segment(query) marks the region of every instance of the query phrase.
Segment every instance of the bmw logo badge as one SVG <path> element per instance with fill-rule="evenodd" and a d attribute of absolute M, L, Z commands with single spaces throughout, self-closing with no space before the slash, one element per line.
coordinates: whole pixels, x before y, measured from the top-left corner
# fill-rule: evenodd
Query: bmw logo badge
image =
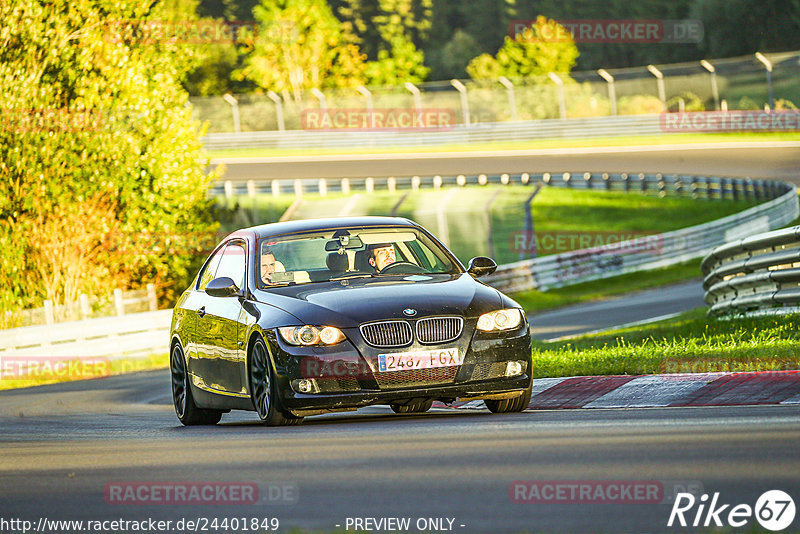
<path fill-rule="evenodd" d="M 407 316 L 414 316 L 418 313 L 417 312 L 415 309 L 410 308 L 407 308 L 403 310 L 403 313 Z"/>

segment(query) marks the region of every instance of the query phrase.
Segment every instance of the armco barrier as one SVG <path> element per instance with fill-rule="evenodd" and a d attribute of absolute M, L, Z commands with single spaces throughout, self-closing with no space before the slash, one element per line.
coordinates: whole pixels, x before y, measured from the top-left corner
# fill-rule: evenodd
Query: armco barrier
<path fill-rule="evenodd" d="M 521 141 L 537 139 L 656 135 L 665 133 L 661 126 L 661 114 L 585 118 L 577 119 L 555 119 L 528 121 L 483 123 L 467 126 L 458 126 L 450 129 L 394 131 L 369 130 L 365 131 L 320 130 L 294 130 L 207 134 L 202 140 L 207 150 L 248 148 L 299 149 L 335 148 L 404 147 L 481 143 L 500 141 Z"/>
<path fill-rule="evenodd" d="M 765 196 L 771 200 L 736 214 L 714 221 L 687 228 L 623 242 L 501 265 L 493 275 L 485 279 L 487 283 L 503 291 L 513 292 L 534 289 L 544 290 L 635 272 L 665 267 L 704 256 L 722 244 L 756 233 L 781 227 L 795 220 L 800 212 L 796 189 L 791 183 L 767 181 Z M 753 181 L 744 179 L 711 180 L 693 176 L 692 183 L 719 184 L 719 192 L 726 191 L 732 196 L 753 195 Z M 658 186 L 662 194 L 678 194 L 685 189 L 685 177 L 663 177 Z M 646 188 L 651 181 L 642 178 L 642 187 Z M 766 186 L 762 181 L 756 188 Z"/>
<path fill-rule="evenodd" d="M 6 356 L 29 358 L 46 357 L 62 361 L 67 361 L 101 357 L 111 358 L 133 356 L 144 356 L 156 353 L 167 353 L 169 345 L 169 332 L 172 310 L 158 310 L 160 311 L 129 314 L 122 317 L 107 317 L 47 325 L 23 327 L 0 331 L 0 364 Z"/>
<path fill-rule="evenodd" d="M 709 314 L 721 315 L 759 311 L 768 312 L 781 312 L 786 307 L 796 307 L 800 302 L 800 225 L 790 228 L 754 235 L 726 243 L 716 248 L 701 262 L 704 276 L 705 302 L 711 306 Z"/>

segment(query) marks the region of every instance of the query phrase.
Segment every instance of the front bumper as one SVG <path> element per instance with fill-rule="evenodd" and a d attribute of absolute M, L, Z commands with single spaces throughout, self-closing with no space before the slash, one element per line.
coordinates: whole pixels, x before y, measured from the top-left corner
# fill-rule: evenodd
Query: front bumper
<path fill-rule="evenodd" d="M 526 323 L 514 331 L 489 334 L 475 331 L 473 327 L 466 328 L 458 340 L 438 346 L 416 344 L 395 350 L 399 352 L 434 348 L 457 347 L 464 355 L 463 363 L 459 366 L 412 371 L 396 371 L 379 373 L 377 363 L 377 355 L 388 350 L 373 348 L 361 342 L 357 332 L 345 331 L 348 341 L 329 347 L 299 347 L 287 345 L 277 336 L 270 335 L 279 397 L 284 409 L 298 415 L 311 415 L 333 411 L 351 410 L 370 405 L 400 403 L 415 399 L 435 399 L 447 402 L 467 398 L 510 398 L 530 387 L 531 380 L 531 340 Z M 292 387 L 293 381 L 314 378 L 317 386 L 314 393 L 301 393 Z M 522 375 L 505 377 L 506 364 L 510 361 L 522 362 Z"/>

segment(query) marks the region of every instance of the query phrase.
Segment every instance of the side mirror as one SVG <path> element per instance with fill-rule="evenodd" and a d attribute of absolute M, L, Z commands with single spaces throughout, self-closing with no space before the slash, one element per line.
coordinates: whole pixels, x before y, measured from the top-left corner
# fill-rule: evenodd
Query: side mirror
<path fill-rule="evenodd" d="M 494 273 L 497 268 L 496 262 L 490 258 L 486 257 L 476 257 L 470 260 L 467 271 L 468 273 L 477 278 Z"/>
<path fill-rule="evenodd" d="M 213 280 L 206 285 L 206 293 L 211 296 L 216 297 L 229 297 L 239 295 L 239 289 L 231 278 L 227 277 L 221 277 Z"/>

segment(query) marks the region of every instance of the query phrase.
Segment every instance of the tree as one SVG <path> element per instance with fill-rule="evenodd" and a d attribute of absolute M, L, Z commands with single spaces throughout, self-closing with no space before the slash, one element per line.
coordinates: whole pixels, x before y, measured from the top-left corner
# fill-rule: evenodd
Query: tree
<path fill-rule="evenodd" d="M 197 248 L 170 254 L 171 247 L 193 235 L 213 234 L 217 226 L 208 221 L 207 189 L 216 176 L 205 172 L 206 162 L 199 139 L 203 129 L 192 118 L 186 95 L 178 81 L 197 59 L 193 48 L 176 40 L 153 40 L 147 24 L 166 26 L 184 21 L 195 6 L 183 4 L 179 10 L 127 0 L 100 5 L 92 0 L 7 0 L 0 5 L 0 87 L 0 226 L 0 308 L 7 310 L 40 305 L 45 296 L 64 303 L 79 291 L 96 294 L 120 287 L 155 281 L 168 290 L 168 296 L 183 290 L 199 257 Z M 131 244 L 149 235 L 148 246 L 123 251 L 117 244 Z"/>
<path fill-rule="evenodd" d="M 439 53 L 430 61 L 435 65 L 434 69 L 445 79 L 458 78 L 464 78 L 466 75 L 466 68 L 471 60 L 481 54 L 482 50 L 481 46 L 473 36 L 466 32 L 460 29 L 455 31 L 452 38 L 442 47 Z"/>
<path fill-rule="evenodd" d="M 252 53 L 248 56 L 245 67 L 240 74 L 256 83 L 260 87 L 278 92 L 287 91 L 293 94 L 295 99 L 300 99 L 304 90 L 315 88 L 345 87 L 358 85 L 364 81 L 364 57 L 357 45 L 355 36 L 342 27 L 324 0 L 263 0 L 254 10 L 254 14 L 261 28 Z"/>
<path fill-rule="evenodd" d="M 575 64 L 578 56 L 578 50 L 568 32 L 554 21 L 540 16 L 533 25 L 517 35 L 514 39 L 506 36 L 504 44 L 494 57 L 484 54 L 474 59 L 467 67 L 467 73 L 474 79 L 496 79 L 500 76 L 511 78 L 522 78 L 546 75 L 550 72 L 567 75 Z M 551 35 L 559 35 L 558 39 L 552 39 Z"/>

